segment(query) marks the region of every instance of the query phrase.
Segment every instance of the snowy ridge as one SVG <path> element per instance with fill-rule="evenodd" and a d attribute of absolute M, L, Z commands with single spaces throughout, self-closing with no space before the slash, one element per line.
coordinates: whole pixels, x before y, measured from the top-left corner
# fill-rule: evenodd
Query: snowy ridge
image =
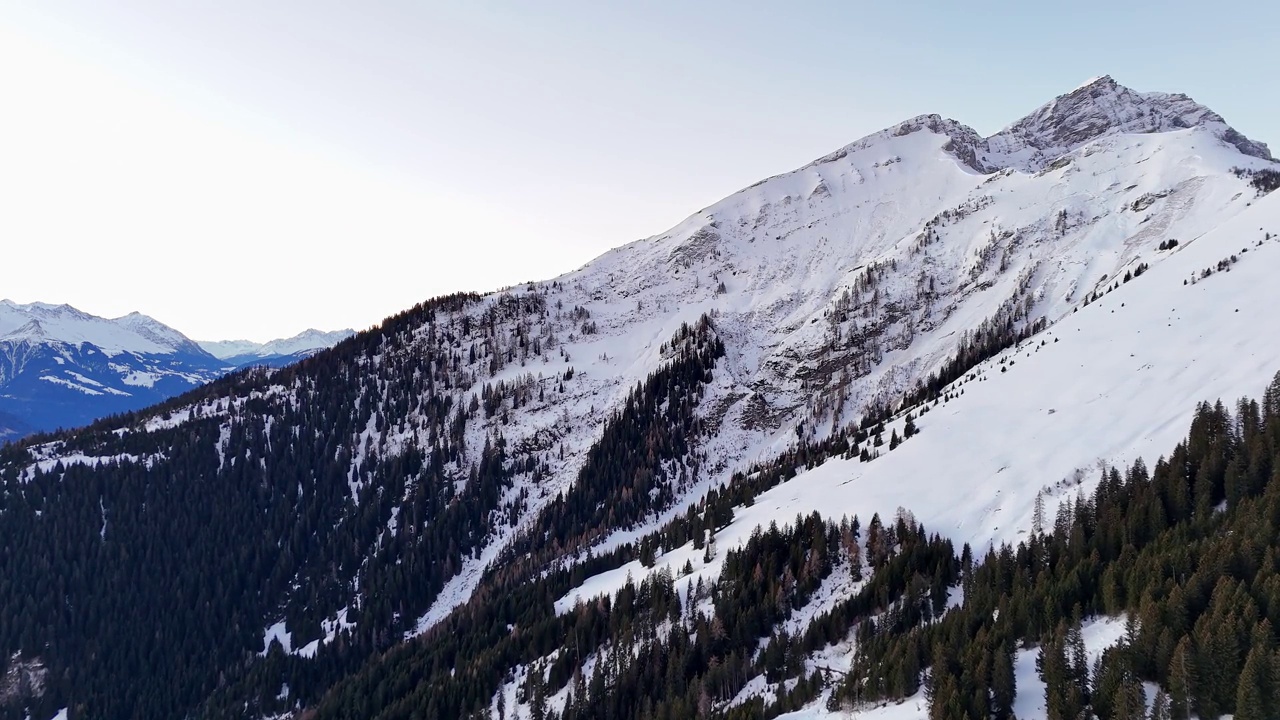
<path fill-rule="evenodd" d="M 1267 146 L 1244 137 L 1227 125 L 1222 117 L 1185 95 L 1157 92 L 1139 93 L 1118 84 L 1109 76 L 1103 76 L 1059 97 L 987 140 L 990 157 L 1003 159 L 1003 163 L 1020 162 L 1025 169 L 1037 169 L 1086 142 L 1107 134 L 1168 132 L 1195 127 L 1203 127 L 1244 154 L 1262 159 L 1272 159 Z"/>
<path fill-rule="evenodd" d="M 871 148 L 891 138 L 923 131 L 948 137 L 946 149 L 969 168 L 983 174 L 1012 170 L 1029 173 L 1040 171 L 1054 161 L 1089 143 L 1112 135 L 1161 133 L 1200 127 L 1244 155 L 1264 160 L 1272 160 L 1267 144 L 1251 140 L 1229 127 L 1221 116 L 1185 95 L 1156 92 L 1139 93 L 1119 84 L 1108 75 L 1089 80 L 1071 92 L 1060 96 L 986 139 L 965 124 L 933 114 L 919 116 L 868 136 L 814 162 L 807 168 L 834 162 L 853 153 Z"/>
<path fill-rule="evenodd" d="M 293 356 L 303 353 L 312 353 L 330 347 L 356 333 L 353 329 L 347 329 L 326 332 L 311 328 L 291 337 L 277 339 L 262 343 L 246 340 L 197 341 L 205 351 L 222 360 L 248 357 L 265 358 L 280 356 Z"/>
<path fill-rule="evenodd" d="M 147 316 L 136 312 L 114 319 L 109 319 L 87 314 L 68 305 L 53 305 L 41 303 L 18 304 L 10 300 L 0 300 L 0 341 L 57 342 L 73 346 L 89 343 L 110 357 L 126 352 L 153 354 L 203 353 L 195 343 L 179 332 Z"/>

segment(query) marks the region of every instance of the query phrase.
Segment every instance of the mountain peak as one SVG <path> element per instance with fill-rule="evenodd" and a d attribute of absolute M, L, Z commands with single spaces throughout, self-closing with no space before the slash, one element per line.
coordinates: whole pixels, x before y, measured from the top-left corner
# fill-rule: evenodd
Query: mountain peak
<path fill-rule="evenodd" d="M 87 313 L 69 305 L 38 302 L 22 304 L 6 300 L 0 303 L 0 335 L 8 340 L 20 339 L 30 341 L 61 343 L 75 347 L 87 342 L 112 357 L 124 352 L 163 355 L 178 353 L 205 355 L 201 349 L 181 333 L 148 316 L 136 312 L 119 318 L 109 319 Z"/>
<path fill-rule="evenodd" d="M 1097 85 L 1117 85 L 1116 81 L 1109 75 L 1102 75 L 1093 77 L 1081 84 L 1074 90 L 1071 92 L 1074 92 Z"/>
<path fill-rule="evenodd" d="M 870 148 L 897 137 L 925 131 L 949 138 L 942 149 L 976 172 L 987 174 L 1008 168 L 1037 173 L 1055 160 L 1095 140 L 1118 134 L 1145 134 L 1202 128 L 1245 155 L 1272 161 L 1268 147 L 1263 143 L 1253 141 L 1229 126 L 1220 115 L 1182 93 L 1139 92 L 1121 84 L 1108 74 L 1089 79 L 1074 89 L 1057 97 L 998 132 L 985 138 L 963 123 L 935 114 L 918 115 L 860 139 L 810 164 L 806 168 L 839 160 L 852 153 Z"/>
<path fill-rule="evenodd" d="M 49 338 L 48 334 L 41 323 L 38 319 L 32 319 L 19 327 L 14 329 L 0 337 L 0 341 L 15 342 L 36 342 Z"/>
<path fill-rule="evenodd" d="M 1266 145 L 1251 140 L 1229 127 L 1221 116 L 1185 95 L 1159 92 L 1138 92 L 1119 83 L 1107 74 L 1092 79 L 1068 93 L 1059 96 L 986 140 L 988 165 L 1021 166 L 1028 170 L 1037 170 L 1078 147 L 1107 135 L 1166 132 L 1204 127 L 1221 140 L 1235 147 L 1243 154 L 1268 160 L 1272 158 Z"/>

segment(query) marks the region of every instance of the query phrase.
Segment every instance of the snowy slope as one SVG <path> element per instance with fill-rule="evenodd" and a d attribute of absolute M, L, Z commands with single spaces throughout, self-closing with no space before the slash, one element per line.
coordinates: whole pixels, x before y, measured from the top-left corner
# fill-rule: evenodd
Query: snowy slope
<path fill-rule="evenodd" d="M 1233 169 L 1272 167 L 1264 145 L 1241 138 L 1215 114 L 1184 96 L 1133 92 L 1104 77 L 1053 101 L 987 140 L 957 122 L 926 115 L 871 135 L 791 173 L 771 177 L 691 216 L 666 233 L 613 250 L 573 273 L 525 289 L 547 292 L 565 309 L 581 306 L 589 315 L 590 335 L 569 323 L 551 321 L 568 361 L 545 370 L 574 366 L 582 392 L 557 406 L 523 413 L 501 431 L 512 441 L 565 433 L 566 459 L 532 493 L 524 516 L 531 521 L 545 501 L 570 485 L 597 430 L 570 432 L 566 428 L 598 428 L 611 407 L 660 363 L 659 346 L 682 324 L 709 313 L 728 349 L 703 405 L 716 431 L 702 449 L 708 472 L 682 496 L 690 503 L 753 460 L 767 459 L 802 435 L 816 438 L 859 418 L 870 404 L 891 404 L 954 355 L 963 338 L 986 322 L 1025 326 L 1039 319 L 1050 324 L 1070 315 L 1088 295 L 1144 263 L 1156 268 L 1176 254 L 1157 249 L 1165 241 L 1197 238 L 1250 206 L 1257 194 Z M 513 531 L 495 538 L 492 548 L 463 570 L 418 627 L 424 629 L 465 599 Z M 616 533 L 610 545 L 640 537 L 642 529 Z"/>
<path fill-rule="evenodd" d="M 1029 530 L 1037 493 L 1045 493 L 1047 509 L 1094 489 L 1101 464 L 1124 465 L 1141 456 L 1149 466 L 1183 439 L 1198 402 L 1256 397 L 1280 369 L 1280 339 L 1274 332 L 1273 308 L 1280 306 L 1280 285 L 1271 280 L 1280 269 L 1280 194 L 1273 194 L 1215 230 L 1182 246 L 1166 262 L 1065 318 L 1021 346 L 984 363 L 953 388 L 964 393 L 929 410 L 915 422 L 921 433 L 873 462 L 835 458 L 760 495 L 750 508 L 738 508 L 733 523 L 715 536 L 720 549 L 742 546 L 756 526 L 784 525 L 803 513 L 891 517 L 899 506 L 911 511 L 925 527 L 982 551 L 991 543 L 1020 541 Z M 637 584 L 647 571 L 637 563 L 590 579 L 557 606 L 620 588 L 629 572 Z M 671 550 L 652 570 L 680 566 L 694 553 L 692 544 Z M 1200 280 L 1201 272 L 1234 255 L 1239 261 Z M 694 576 L 716 577 L 719 567 L 699 568 Z M 901 433 L 901 421 L 890 425 Z"/>
<path fill-rule="evenodd" d="M 1280 195 L 1271 195 L 1217 229 L 1183 246 L 1163 264 L 1068 317 L 1016 350 L 1010 350 L 978 369 L 976 380 L 962 384 L 964 394 L 927 412 L 917 423 L 922 434 L 872 463 L 835 459 L 761 496 L 754 507 L 744 510 L 741 525 L 748 526 L 809 511 L 870 514 L 907 506 L 927 527 L 976 546 L 1019 539 L 1029 528 L 1036 494 L 1043 490 L 1050 502 L 1093 490 L 1100 463 L 1125 465 L 1142 456 L 1149 466 L 1184 437 L 1198 402 L 1256 397 L 1280 368 L 1280 338 L 1275 337 L 1273 309 L 1280 304 L 1280 286 L 1272 280 L 1280 269 Z M 1202 271 L 1233 255 L 1240 261 L 1192 284 Z"/>
<path fill-rule="evenodd" d="M 751 507 L 736 509 L 734 522 L 715 536 L 720 550 L 744 545 L 755 527 L 790 523 L 798 514 L 890 516 L 905 507 L 930 530 L 973 545 L 979 554 L 991 543 L 1020 541 L 1029 533 L 1036 495 L 1043 493 L 1051 513 L 1059 501 L 1092 492 L 1103 464 L 1126 464 L 1141 456 L 1149 467 L 1184 437 L 1198 402 L 1256 397 L 1280 369 L 1280 340 L 1274 333 L 1273 309 L 1280 304 L 1280 286 L 1272 280 L 1280 269 L 1280 193 L 1263 198 L 1210 232 L 1182 243 L 1158 266 L 1066 317 L 1030 340 L 981 365 L 951 389 L 962 394 L 930 409 L 916 422 L 922 433 L 872 462 L 835 458 L 757 497 Z M 670 550 L 648 571 L 637 562 L 591 578 L 556 604 L 559 611 L 662 569 L 677 570 L 692 558 L 695 573 L 676 582 L 678 588 L 719 576 L 719 564 L 704 565 L 692 544 Z M 1043 717 L 1043 686 L 1034 670 L 1034 649 L 1018 654 L 1019 717 Z M 926 717 L 927 705 L 922 697 L 863 712 L 887 718 Z M 1113 621 L 1090 626 L 1104 640 L 1094 652 L 1114 642 L 1121 625 Z M 787 718 L 834 717 L 820 702 Z"/>

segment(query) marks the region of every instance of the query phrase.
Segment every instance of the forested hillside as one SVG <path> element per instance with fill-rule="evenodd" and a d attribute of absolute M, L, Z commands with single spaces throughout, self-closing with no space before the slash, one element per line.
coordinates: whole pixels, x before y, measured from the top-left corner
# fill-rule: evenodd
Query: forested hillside
<path fill-rule="evenodd" d="M 1159 718 L 1275 717 L 1280 660 L 1274 628 L 1280 614 L 1280 374 L 1259 401 L 1243 399 L 1230 410 L 1220 402 L 1201 404 L 1186 438 L 1150 469 L 1140 460 L 1126 468 L 1104 468 L 1094 493 L 1066 499 L 1058 508 L 1041 507 L 1027 541 L 976 552 L 932 533 L 906 512 L 891 520 L 811 516 L 755 532 L 743 548 L 728 551 L 719 580 L 681 590 L 671 572 L 659 572 L 604 599 L 557 613 L 551 603 L 573 582 L 568 572 L 503 585 L 430 635 L 383 657 L 327 694 L 316 710 L 319 718 L 497 717 L 503 714 L 503 677 L 534 718 L 775 717 L 825 694 L 831 711 L 863 710 L 925 692 L 933 718 L 1012 717 L 1016 695 L 1014 652 L 1034 647 L 1050 717 L 1146 718 L 1153 704 Z M 1083 650 L 1079 623 L 1097 614 L 1129 617 L 1124 638 L 1090 666 Z M 851 637 L 856 640 L 851 670 L 831 673 L 811 660 Z M 815 614 L 809 606 L 821 585 L 835 580 L 851 590 Z M 741 694 L 755 677 L 786 689 L 775 696 Z M 685 524 L 675 523 L 652 537 L 657 544 L 681 543 Z M 808 613 L 803 632 L 787 632 L 785 620 Z M 1158 683 L 1159 691 L 1147 698 L 1143 682 Z M 792 459 L 759 472 L 780 472 Z"/>
<path fill-rule="evenodd" d="M 369 656 L 396 643 L 479 545 L 520 511 L 521 496 L 511 496 L 514 478 L 526 474 L 535 484 L 548 467 L 533 453 L 520 453 L 515 464 L 500 430 L 483 435 L 480 447 L 468 446 L 467 424 L 477 418 L 494 417 L 572 387 L 572 375 L 483 385 L 480 400 L 465 406 L 446 390 L 471 388 L 474 368 L 522 361 L 540 341 L 520 334 L 521 323 L 546 311 L 544 297 L 531 293 L 492 307 L 473 322 L 474 295 L 443 298 L 404 314 L 328 353 L 279 372 L 244 372 L 174 401 L 134 432 L 109 432 L 113 419 L 82 433 L 4 450 L 0 538 L 7 568 L 1 583 L 0 643 L 13 664 L 41 665 L 45 695 L 77 697 L 77 717 L 177 716 L 190 712 L 220 688 L 251 675 L 271 678 L 270 703 L 284 681 L 291 689 L 282 702 L 311 698 Z M 634 391 L 606 426 L 582 473 L 599 481 L 579 483 L 546 513 L 554 548 L 598 534 L 603 523 L 637 519 L 670 501 L 665 479 L 686 474 L 698 436 L 693 412 L 706 377 L 723 348 L 706 320 L 671 337 L 668 363 Z M 432 441 L 382 457 L 361 432 L 395 422 L 383 408 Z M 396 371 L 383 376 L 359 370 L 373 358 Z M 593 510 L 605 499 L 614 512 L 604 518 Z M 516 326 L 509 348 L 499 329 Z M 464 353 L 454 347 L 464 338 L 475 343 Z M 8 709 L 14 718 L 25 716 L 19 703 Z M 41 460 L 56 448 L 60 459 Z M 469 470 L 458 458 L 475 458 Z"/>

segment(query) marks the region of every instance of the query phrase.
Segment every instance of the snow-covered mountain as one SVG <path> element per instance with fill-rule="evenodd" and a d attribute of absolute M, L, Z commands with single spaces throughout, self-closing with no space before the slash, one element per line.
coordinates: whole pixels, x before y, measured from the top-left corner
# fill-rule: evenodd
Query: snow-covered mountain
<path fill-rule="evenodd" d="M 250 365 L 267 365 L 277 367 L 294 362 L 328 348 L 355 334 L 355 330 L 347 329 L 326 332 L 311 328 L 291 337 L 277 339 L 262 343 L 246 340 L 202 341 L 197 342 L 204 350 L 227 363 L 239 367 Z"/>
<path fill-rule="evenodd" d="M 927 114 L 877 132 L 792 172 L 765 179 L 695 214 L 665 233 L 621 247 L 550 283 L 531 285 L 565 310 L 582 307 L 584 322 L 552 317 L 533 329 L 556 337 L 562 352 L 546 366 L 510 367 L 494 380 L 573 367 L 580 392 L 543 410 L 527 409 L 501 430 L 515 446 L 548 435 L 563 438 L 567 457 L 540 486 L 530 488 L 524 518 L 533 523 L 542 504 L 570 488 L 596 435 L 569 429 L 599 426 L 639 381 L 663 363 L 662 343 L 682 325 L 709 314 L 729 351 L 702 401 L 716 428 L 701 446 L 702 472 L 671 507 L 647 525 L 654 528 L 756 461 L 767 460 L 802 439 L 812 443 L 878 407 L 894 406 L 958 355 L 999 346 L 997 337 L 1049 326 L 1075 313 L 1092 295 L 1177 254 L 1160 246 L 1180 248 L 1249 208 L 1259 196 L 1240 171 L 1278 168 L 1264 144 L 1244 138 L 1217 115 L 1183 95 L 1135 92 L 1103 76 L 1055 99 L 988 139 L 956 121 Z M 487 566 L 518 528 L 495 538 L 493 546 L 460 573 L 417 627 L 422 631 L 468 600 Z M 615 532 L 607 547 L 641 536 L 642 529 Z M 498 427 L 480 424 L 468 437 L 475 444 Z"/>
<path fill-rule="evenodd" d="M 21 305 L 6 299 L 0 301 L 0 336 L 9 341 L 21 341 L 42 342 L 51 340 L 70 345 L 91 344 L 110 357 L 126 351 L 159 355 L 181 353 L 200 354 L 200 347 L 179 332 L 147 316 L 136 312 L 114 319 L 107 319 L 85 313 L 67 305 L 54 305 L 38 302 Z"/>
<path fill-rule="evenodd" d="M 796 171 L 770 178 L 703 210 L 667 233 L 620 248 L 558 281 L 579 292 L 604 335 L 630 337 L 636 334 L 663 336 L 703 312 L 715 312 L 718 328 L 750 351 L 730 363 L 738 391 L 747 394 L 734 405 L 785 427 L 803 421 L 811 433 L 832 419 L 856 415 L 871 401 L 890 401 L 940 366 L 965 334 L 1007 323 L 1053 322 L 1074 309 L 1086 295 L 1143 263 L 1161 262 L 1160 242 L 1195 238 L 1252 203 L 1255 193 L 1232 169 L 1270 166 L 1264 145 L 1239 139 L 1215 114 L 1178 95 L 1135 93 L 1104 77 L 1054 101 L 989 139 L 938 115 L 918 117 L 863 139 Z"/>
<path fill-rule="evenodd" d="M 216 597 L 218 617 L 249 639 L 218 671 L 212 698 L 171 697 L 169 710 L 274 714 L 316 710 L 321 717 L 399 717 L 414 699 L 492 697 L 491 715 L 527 717 L 535 704 L 568 708 L 573 674 L 590 675 L 620 638 L 578 639 L 572 655 L 546 639 L 603 593 L 623 607 L 628 580 L 666 579 L 701 613 L 718 609 L 690 592 L 726 574 L 725 553 L 747 543 L 757 526 L 792 522 L 800 512 L 892 517 L 900 506 L 951 540 L 978 548 L 1027 537 L 1035 505 L 1089 490 L 1099 464 L 1167 453 L 1185 430 L 1198 401 L 1256 396 L 1280 364 L 1271 309 L 1280 301 L 1280 194 L 1264 195 L 1279 168 L 1267 150 L 1185 95 L 1135 92 L 1104 76 L 1057 98 L 989 138 L 936 114 L 917 117 L 864 138 L 794 171 L 768 178 L 694 214 L 669 231 L 620 247 L 561 277 L 489 295 L 463 295 L 429 301 L 292 369 L 260 371 L 203 393 L 187 407 L 146 414 L 94 436 L 69 435 L 13 453 L 4 470 L 47 491 L 133 471 L 157 483 L 178 482 L 226 512 L 208 513 L 198 497 L 158 510 L 177 529 L 214 517 L 258 525 L 199 536 L 215 554 L 254 557 L 256 570 L 193 578 L 191 588 L 252 585 L 252 603 Z M 705 551 L 679 523 L 701 521 L 765 470 L 782 466 L 779 483 L 724 510 L 734 519 L 710 524 L 719 554 Z M 866 421 L 900 437 L 910 421 L 920 434 L 868 461 L 832 447 Z M 765 630 L 797 637 L 855 589 L 831 579 L 808 606 Z M 707 706 L 720 712 L 794 689 L 758 674 Z M 847 671 L 851 638 L 799 660 Z M 494 644 L 527 642 L 498 651 L 451 643 L 459 627 Z M 73 706 L 95 681 L 113 689 L 112 678 L 96 677 L 57 690 Z M 534 667 L 563 682 L 547 697 L 530 688 Z M 219 572 L 200 558 L 178 557 L 171 566 Z M 176 629 L 164 652 L 195 654 Z M 536 596 L 517 613 L 506 603 L 521 588 Z M 192 679 L 165 676 L 156 686 L 192 688 Z M 102 538 L 113 537 L 107 518 L 115 497 L 102 504 Z M 668 632 L 696 610 L 675 607 Z M 1035 717 L 1035 705 L 1020 698 L 1018 717 Z M 201 615 L 147 620 L 199 624 Z M 755 657 L 764 645 L 752 639 L 740 657 Z M 796 717 L 824 716 L 817 703 Z M 218 345 L 230 357 L 246 348 Z"/>
<path fill-rule="evenodd" d="M 22 304 L 0 299 L 0 440 L 31 432 L 83 425 L 109 414 L 147 407 L 225 374 L 227 366 L 179 332 L 151 318 L 136 312 L 113 320 L 94 316 L 65 305 L 38 303 Z M 14 418 L 12 423 L 5 423 L 3 417 Z"/>
<path fill-rule="evenodd" d="M 350 330 L 327 332 L 308 330 L 294 337 L 263 343 L 240 341 L 197 343 L 171 327 L 137 312 L 113 319 L 94 316 L 70 306 L 39 303 L 20 304 L 0 299 L 0 442 L 38 431 L 81 426 L 106 415 L 147 407 L 248 365 L 282 366 L 295 362 L 355 334 Z"/>

